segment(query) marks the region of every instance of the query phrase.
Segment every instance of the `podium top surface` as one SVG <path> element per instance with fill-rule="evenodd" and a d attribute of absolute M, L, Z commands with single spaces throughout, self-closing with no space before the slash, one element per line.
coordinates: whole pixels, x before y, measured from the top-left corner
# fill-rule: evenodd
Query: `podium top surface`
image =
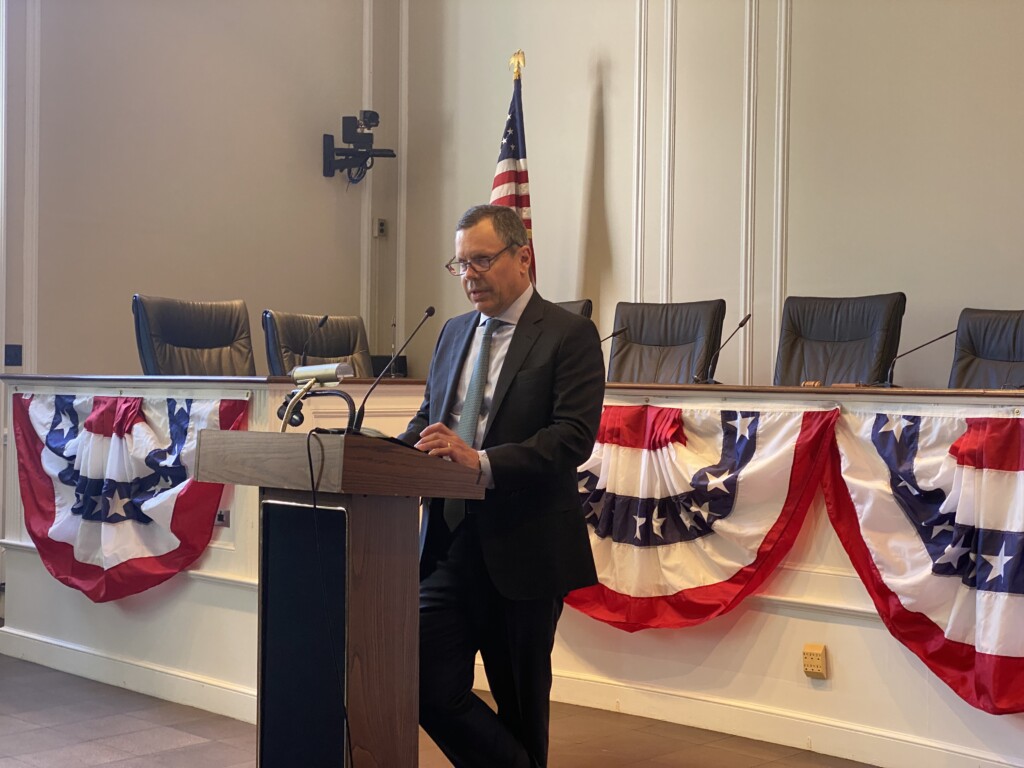
<path fill-rule="evenodd" d="M 307 439 L 306 433 L 288 433 L 204 430 L 199 435 L 195 477 L 201 481 L 306 491 L 311 491 L 310 457 L 319 492 L 326 493 L 389 496 L 421 496 L 470 499 L 482 499 L 486 490 L 481 473 L 438 457 L 433 457 L 396 441 L 355 434 L 314 434 Z"/>

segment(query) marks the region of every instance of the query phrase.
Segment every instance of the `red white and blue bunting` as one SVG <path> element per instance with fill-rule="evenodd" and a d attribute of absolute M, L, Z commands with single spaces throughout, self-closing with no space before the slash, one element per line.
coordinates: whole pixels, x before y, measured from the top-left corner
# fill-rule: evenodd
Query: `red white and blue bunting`
<path fill-rule="evenodd" d="M 12 401 L 21 495 L 27 529 L 47 570 L 59 581 L 81 591 L 96 603 L 114 600 L 149 589 L 188 567 L 202 554 L 210 540 L 224 486 L 192 480 L 198 432 L 202 429 L 244 429 L 247 401 L 205 401 L 189 399 L 15 394 Z"/>
<path fill-rule="evenodd" d="M 762 583 L 792 546 L 819 484 L 838 411 L 699 409 L 662 408 L 651 406 L 606 406 L 592 459 L 580 468 L 581 488 L 600 584 L 570 593 L 566 602 L 593 617 L 628 631 L 696 625 L 729 611 Z"/>
<path fill-rule="evenodd" d="M 922 414 L 909 411 L 887 413 L 844 411 L 836 431 L 837 443 L 825 482 L 825 497 L 832 524 L 889 631 L 967 702 L 985 711 L 998 714 L 1024 711 L 1024 423 L 1021 419 Z"/>
<path fill-rule="evenodd" d="M 695 626 L 733 609 L 766 579 L 790 549 L 816 491 L 821 488 L 832 525 L 889 631 L 968 704 L 995 714 L 1024 712 L 1024 422 L 992 408 L 974 413 L 854 410 L 834 408 L 819 411 L 635 406 L 606 406 L 593 456 L 580 469 L 581 490 L 600 584 L 571 593 L 565 601 L 590 616 L 625 630 Z"/>

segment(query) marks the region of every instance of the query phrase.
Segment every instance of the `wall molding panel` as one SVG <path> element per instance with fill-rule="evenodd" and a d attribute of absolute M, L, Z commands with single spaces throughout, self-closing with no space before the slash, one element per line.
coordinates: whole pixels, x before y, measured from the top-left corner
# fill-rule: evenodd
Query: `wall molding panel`
<path fill-rule="evenodd" d="M 778 349 L 783 307 L 788 290 L 789 183 L 791 56 L 792 12 L 792 0 L 778 0 L 778 13 L 776 46 L 775 111 L 774 191 L 773 204 L 772 303 L 770 337 L 771 342 L 767 351 L 767 370 L 774 370 L 774 351 Z"/>
<path fill-rule="evenodd" d="M 662 188 L 661 197 L 660 290 L 659 301 L 666 303 L 673 302 L 674 247 L 675 170 L 676 114 L 677 84 L 676 70 L 677 64 L 676 50 L 677 44 L 677 4 L 671 0 L 665 3 L 664 17 L 663 98 L 662 158 L 661 171 Z"/>
<path fill-rule="evenodd" d="M 375 314 L 373 309 L 380 304 L 379 287 L 376 277 L 376 241 L 372 238 L 373 196 L 373 174 L 369 172 L 360 184 L 348 190 L 360 195 L 360 313 L 369 333 L 373 332 Z M 374 87 L 373 75 L 374 39 L 374 12 L 375 0 L 362 0 L 362 105 L 373 105 Z M 347 179 L 339 182 L 347 185 Z"/>
<path fill-rule="evenodd" d="M 758 128 L 757 121 L 759 35 L 759 0 L 746 0 L 745 9 L 744 50 L 742 198 L 740 207 L 741 227 L 740 237 L 741 263 L 740 276 L 741 316 L 753 310 L 754 303 L 755 251 L 755 231 L 757 202 L 756 173 Z M 739 382 L 748 385 L 752 383 L 753 367 L 753 326 L 757 326 L 754 318 L 742 332 L 742 349 L 739 368 Z"/>
<path fill-rule="evenodd" d="M 647 153 L 647 89 L 649 0 L 637 0 L 636 9 L 634 112 L 633 186 L 633 279 L 632 302 L 643 301 L 645 272 L 646 177 Z"/>
<path fill-rule="evenodd" d="M 23 290 L 22 373 L 31 373 L 38 370 L 39 237 L 39 190 L 40 168 L 39 161 L 40 123 L 41 53 L 41 24 L 42 0 L 28 0 L 26 8 L 25 118 L 25 152 L 23 262 Z"/>
<path fill-rule="evenodd" d="M 396 224 L 396 287 L 395 321 L 399 337 L 405 339 L 408 333 L 406 326 L 407 271 L 409 172 L 408 159 L 410 118 L 409 85 L 409 45 L 410 37 L 409 0 L 400 0 L 399 13 L 398 126 L 398 151 L 399 155 Z"/>

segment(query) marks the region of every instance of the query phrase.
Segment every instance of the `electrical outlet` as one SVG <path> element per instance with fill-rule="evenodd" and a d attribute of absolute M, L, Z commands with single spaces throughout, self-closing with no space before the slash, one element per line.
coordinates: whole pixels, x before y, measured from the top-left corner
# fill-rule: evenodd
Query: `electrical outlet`
<path fill-rule="evenodd" d="M 374 224 L 373 237 L 378 238 L 385 237 L 387 228 L 386 225 L 386 219 L 382 218 L 375 218 Z"/>
<path fill-rule="evenodd" d="M 827 654 L 825 644 L 814 644 L 810 643 L 804 645 L 803 652 L 803 666 L 804 672 L 807 677 L 818 679 L 827 679 L 828 675 Z"/>
<path fill-rule="evenodd" d="M 230 510 L 218 510 L 216 514 L 214 526 L 222 527 L 230 527 Z"/>

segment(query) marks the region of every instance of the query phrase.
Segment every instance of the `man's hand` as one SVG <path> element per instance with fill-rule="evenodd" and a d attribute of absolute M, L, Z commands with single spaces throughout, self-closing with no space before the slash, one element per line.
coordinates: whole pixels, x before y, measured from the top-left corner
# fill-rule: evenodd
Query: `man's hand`
<path fill-rule="evenodd" d="M 473 448 L 465 443 L 458 435 L 442 423 L 434 423 L 423 429 L 420 436 L 420 440 L 415 444 L 416 448 L 433 456 L 439 456 L 448 458 L 454 462 L 478 471 L 480 467 L 480 460 L 478 452 Z"/>

